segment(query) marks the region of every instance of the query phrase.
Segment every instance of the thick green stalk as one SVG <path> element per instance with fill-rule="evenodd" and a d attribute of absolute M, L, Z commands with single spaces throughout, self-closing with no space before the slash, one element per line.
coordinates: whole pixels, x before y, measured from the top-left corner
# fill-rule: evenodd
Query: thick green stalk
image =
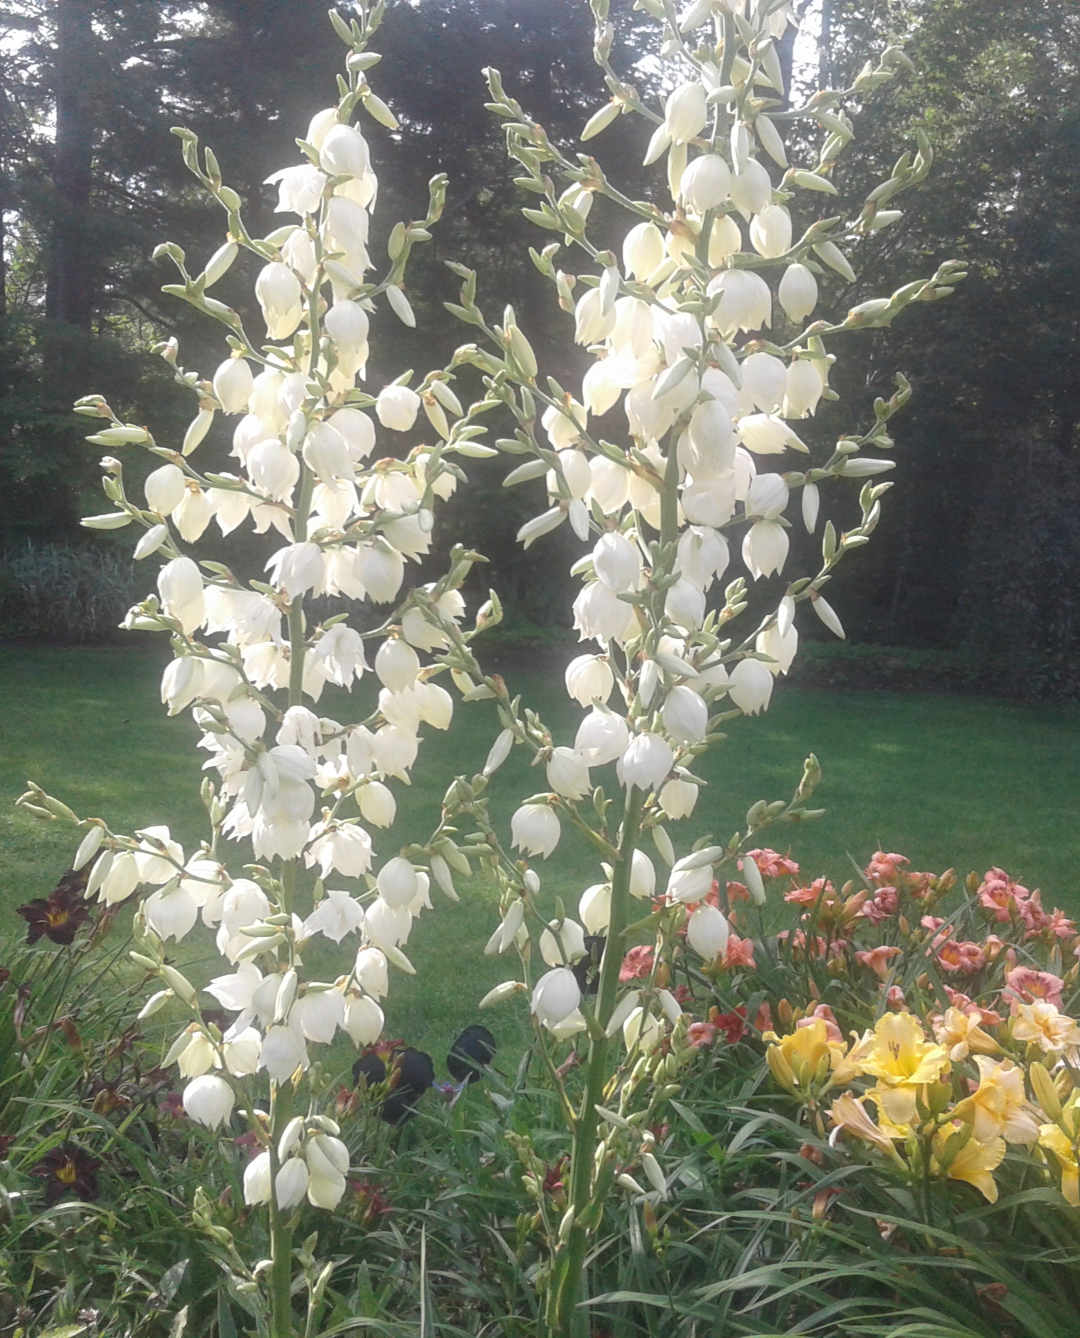
<path fill-rule="evenodd" d="M 276 1084 L 271 1099 L 271 1140 L 270 1147 L 271 1179 L 270 1216 L 271 1248 L 271 1338 L 294 1338 L 291 1294 L 292 1282 L 292 1232 L 276 1201 L 276 1178 L 280 1166 L 277 1150 L 278 1141 L 291 1115 L 291 1090 Z"/>
<path fill-rule="evenodd" d="M 599 1118 L 595 1106 L 603 1104 L 608 1076 L 609 1038 L 598 1036 L 591 1040 L 586 1068 L 586 1088 L 573 1141 L 569 1199 L 575 1215 L 566 1243 L 561 1244 L 553 1263 L 547 1322 L 552 1333 L 586 1338 L 591 1328 L 587 1311 L 580 1309 L 582 1278 L 590 1234 L 597 1224 L 591 1220 L 598 1206 L 590 1203 Z M 619 858 L 613 873 L 608 933 L 600 974 L 595 1019 L 605 1029 L 616 1005 L 623 948 L 623 934 L 629 921 L 632 862 L 639 838 L 644 795 L 636 786 L 627 790 L 619 841 Z M 670 443 L 661 502 L 661 547 L 671 549 L 678 539 L 678 492 L 679 470 L 674 442 Z M 656 596 L 662 608 L 663 594 Z"/>
<path fill-rule="evenodd" d="M 291 600 L 288 616 L 288 628 L 290 651 L 290 673 L 288 703 L 290 707 L 302 705 L 305 648 L 305 637 L 303 611 L 303 595 Z M 294 536 L 297 543 L 305 542 L 314 484 L 314 475 L 304 463 L 302 467 L 300 491 L 296 509 L 294 528 Z"/>
<path fill-rule="evenodd" d="M 609 1038 L 598 1036 L 591 1040 L 586 1068 L 586 1084 L 572 1150 L 570 1201 L 574 1211 L 574 1225 L 554 1261 L 549 1327 L 557 1334 L 589 1334 L 588 1313 L 579 1309 L 582 1274 L 592 1225 L 587 1219 L 591 1196 L 592 1176 L 599 1121 L 596 1106 L 602 1104 L 607 1081 Z M 634 786 L 627 791 L 619 844 L 619 859 L 613 874 L 609 926 L 600 974 L 595 1019 L 605 1029 L 615 1007 L 623 952 L 622 934 L 629 920 L 631 864 L 640 833 L 640 820 L 644 794 Z"/>

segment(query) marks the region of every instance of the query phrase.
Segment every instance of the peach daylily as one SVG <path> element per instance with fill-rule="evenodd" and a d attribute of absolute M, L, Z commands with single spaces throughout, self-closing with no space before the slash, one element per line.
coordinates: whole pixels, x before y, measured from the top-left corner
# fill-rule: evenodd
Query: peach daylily
<path fill-rule="evenodd" d="M 945 1048 L 950 1061 L 958 1062 L 966 1058 L 970 1053 L 991 1054 L 1001 1050 L 997 1041 L 982 1029 L 980 1012 L 976 1009 L 969 1013 L 955 1006 L 947 1009 L 945 1013 L 934 1017 L 931 1022 L 937 1042 Z"/>
<path fill-rule="evenodd" d="M 902 955 L 902 948 L 895 946 L 881 945 L 872 949 L 856 952 L 855 957 L 858 962 L 872 971 L 882 980 L 886 980 L 890 969 L 889 964 L 892 958 Z"/>

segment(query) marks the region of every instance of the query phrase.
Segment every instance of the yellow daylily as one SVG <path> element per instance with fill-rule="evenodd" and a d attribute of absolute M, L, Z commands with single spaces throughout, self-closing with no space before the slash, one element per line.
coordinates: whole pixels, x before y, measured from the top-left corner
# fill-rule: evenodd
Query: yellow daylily
<path fill-rule="evenodd" d="M 1040 1126 L 1038 1136 L 1039 1145 L 1052 1153 L 1060 1168 L 1062 1194 L 1070 1205 L 1080 1208 L 1080 1166 L 1074 1144 L 1056 1124 L 1050 1123 Z"/>
<path fill-rule="evenodd" d="M 890 1136 L 874 1122 L 861 1100 L 848 1091 L 836 1098 L 831 1107 L 829 1113 L 834 1126 L 834 1133 L 840 1129 L 846 1130 L 858 1138 L 873 1145 L 899 1164 L 904 1165 L 903 1159 L 899 1155 Z"/>
<path fill-rule="evenodd" d="M 976 1059 L 980 1074 L 979 1086 L 976 1091 L 957 1106 L 955 1113 L 960 1118 L 973 1121 L 975 1139 L 984 1143 L 1002 1135 L 1008 1143 L 1033 1144 L 1038 1136 L 1039 1124 L 1033 1108 L 1026 1099 L 1023 1070 L 1009 1060 L 996 1060 L 979 1054 Z"/>
<path fill-rule="evenodd" d="M 772 1041 L 766 1056 L 771 1072 L 778 1083 L 789 1091 L 806 1090 L 829 1079 L 827 1085 L 831 1085 L 833 1072 L 845 1057 L 844 1045 L 829 1039 L 825 1019 L 812 1018 L 781 1039 L 774 1033 L 767 1033 L 764 1039 Z"/>
<path fill-rule="evenodd" d="M 884 1014 L 874 1028 L 873 1041 L 861 1058 L 861 1067 L 865 1073 L 879 1080 L 872 1095 L 886 1119 L 896 1126 L 911 1125 L 915 1120 L 917 1098 L 921 1089 L 934 1082 L 950 1067 L 944 1047 L 928 1041 L 921 1025 L 914 1016 L 906 1012 Z"/>
<path fill-rule="evenodd" d="M 1052 1004 L 1043 999 L 1036 999 L 1033 1003 L 1020 1005 L 1011 1022 L 1011 1029 L 1014 1039 L 1036 1045 L 1047 1054 L 1060 1054 L 1080 1046 L 1080 1027 L 1075 1020 L 1062 1013 Z"/>
<path fill-rule="evenodd" d="M 981 1016 L 977 1013 L 967 1013 L 955 1007 L 949 1007 L 941 1017 L 933 1019 L 933 1029 L 937 1042 L 945 1048 L 950 1061 L 959 1062 L 971 1054 L 991 1054 L 1000 1051 L 999 1043 L 981 1027 Z"/>
<path fill-rule="evenodd" d="M 983 1143 L 975 1137 L 973 1129 L 966 1142 L 955 1153 L 945 1173 L 947 1178 L 968 1183 L 978 1190 L 991 1204 L 997 1201 L 998 1189 L 991 1173 L 1000 1165 L 1006 1154 L 1005 1140 L 997 1136 Z M 946 1145 L 952 1135 L 964 1132 L 965 1126 L 961 1121 L 953 1121 L 938 1130 L 934 1138 L 935 1170 L 940 1171 L 947 1156 Z"/>

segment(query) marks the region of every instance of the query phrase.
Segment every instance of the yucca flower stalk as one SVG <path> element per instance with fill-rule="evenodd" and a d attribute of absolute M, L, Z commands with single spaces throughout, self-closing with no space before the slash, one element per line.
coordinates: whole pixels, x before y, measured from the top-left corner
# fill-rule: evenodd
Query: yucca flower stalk
<path fill-rule="evenodd" d="M 484 431 L 476 420 L 494 401 L 463 409 L 449 369 L 401 376 L 371 393 L 364 387 L 370 327 L 386 316 L 416 324 L 405 286 L 410 254 L 441 216 L 447 179 L 433 178 L 426 218 L 390 229 L 385 262 L 369 251 L 369 224 L 379 188 L 362 128 L 365 116 L 393 129 L 397 120 L 368 80 L 380 57 L 368 47 L 385 5 L 361 3 L 350 20 L 330 14 L 348 53 L 336 103 L 317 114 L 298 145 L 297 162 L 272 175 L 284 223 L 264 238 L 250 236 L 238 194 L 223 181 L 214 153 L 180 128 L 185 164 L 227 213 L 224 244 L 198 271 L 171 242 L 157 252 L 175 264 L 181 280 L 164 290 L 224 325 L 229 354 L 210 378 L 183 367 L 175 339 L 158 349 L 195 401 L 195 415 L 181 443 L 160 444 L 143 424 L 123 423 L 99 395 L 80 399 L 76 411 L 101 422 L 90 442 L 105 448 L 103 488 L 114 510 L 83 521 L 90 529 L 142 528 L 134 558 L 157 568 L 157 592 L 129 611 L 126 627 L 168 634 L 174 657 L 162 677 L 162 699 L 171 714 L 192 710 L 215 781 L 202 785 L 210 832 L 198 849 L 185 851 L 165 825 L 124 835 L 31 786 L 22 803 L 45 818 L 78 824 L 84 834 L 73 865 L 87 872 L 86 896 L 114 907 L 135 897 L 136 962 L 159 980 L 140 1017 L 168 1010 L 183 1019 L 163 1064 L 180 1066 L 186 1115 L 213 1131 L 242 1111 L 258 1150 L 243 1176 L 246 1203 L 268 1210 L 272 1248 L 269 1276 L 243 1259 L 209 1203 L 196 1204 L 198 1222 L 232 1255 L 237 1285 L 263 1305 L 273 1338 L 293 1334 L 292 1232 L 302 1204 L 332 1210 L 344 1194 L 352 1154 L 324 1105 L 326 1083 L 308 1081 L 313 1049 L 345 1031 L 358 1047 L 381 1035 L 389 965 L 413 972 L 404 950 L 414 918 L 430 906 L 431 881 L 456 901 L 451 870 L 471 870 L 444 821 L 421 840 L 393 838 L 395 782 L 408 783 L 425 727 L 448 729 L 455 703 L 443 684 L 460 661 L 450 652 L 500 616 L 496 600 L 484 604 L 465 631 L 462 586 L 479 556 L 458 544 L 443 577 L 410 590 L 407 566 L 429 552 L 435 507 L 466 479 L 458 459 L 495 454 L 475 440 Z M 205 989 L 234 1020 L 223 1030 L 205 1017 L 199 991 L 165 956 L 202 919 L 227 966 Z M 264 569 L 245 575 L 198 557 L 198 542 L 212 524 L 225 536 L 249 523 L 269 540 Z M 372 668 L 381 685 L 377 709 L 359 725 L 343 725 L 314 710 L 326 682 L 348 689 Z M 212 291 L 245 252 L 258 263 L 254 286 L 268 342 Z M 310 979 L 300 949 L 317 934 L 346 946 L 347 959 L 331 982 Z M 352 627 L 346 613 L 314 621 L 309 603 L 322 594 L 379 606 L 387 613 L 374 627 Z M 233 471 L 198 467 L 199 453 L 215 421 L 231 419 Z M 129 494 L 122 454 L 145 450 L 156 460 L 139 499 Z M 429 443 L 402 451 L 399 437 L 426 420 Z M 469 701 L 490 693 L 458 674 L 455 691 Z M 329 1280 L 329 1264 L 308 1292 L 316 1311 Z"/>
<path fill-rule="evenodd" d="M 638 0 L 657 23 L 655 65 L 667 98 L 655 109 L 609 63 L 614 39 L 608 0 L 593 0 L 596 58 L 612 96 L 583 129 L 588 141 L 624 114 L 644 120 L 644 165 L 657 167 L 650 200 L 631 200 L 614 186 L 595 157 L 564 154 L 489 69 L 490 109 L 504 122 L 509 152 L 523 170 L 517 182 L 537 198 L 525 216 L 562 239 L 530 254 L 574 324 L 573 339 L 596 357 L 578 389 L 546 377 L 512 306 L 496 325 L 476 302 L 476 274 L 456 265 L 464 286 L 453 312 L 480 332 L 456 357 L 483 370 L 488 394 L 514 415 L 516 434 L 496 444 L 524 460 L 504 481 L 509 486 L 545 478 L 549 504 L 517 536 L 527 548 L 566 522 L 583 546 L 573 618 L 582 640 L 596 645 L 567 670 L 567 690 L 585 713 L 572 744 L 562 743 L 493 678 L 503 729 L 482 776 L 460 786 L 456 806 L 478 820 L 477 847 L 502 889 L 502 920 L 488 951 L 519 950 L 526 975 L 491 991 L 484 1004 L 528 997 L 540 1053 L 566 1116 L 572 1147 L 565 1212 L 548 1232 L 549 1258 L 539 1273 L 547 1332 L 585 1334 L 589 1328 L 582 1275 L 606 1196 L 621 1186 L 633 1200 L 654 1204 L 669 1192 L 646 1126 L 680 1087 L 680 1070 L 694 1052 L 686 1016 L 665 983 L 684 930 L 691 950 L 709 961 L 726 946 L 729 924 L 709 892 L 771 823 L 805 821 L 819 766 L 811 756 L 792 801 L 755 802 L 734 838 L 704 837 L 681 856 L 667 827 L 691 814 L 702 790 L 695 760 L 722 740 L 725 720 L 767 710 L 776 677 L 787 673 L 797 652 L 799 616 L 808 608 L 838 637 L 844 628 L 823 592 L 840 560 L 869 541 L 879 521 L 893 443 L 887 424 L 911 394 L 902 376 L 892 397 L 875 401 L 873 423 L 822 452 L 803 441 L 798 425 L 830 398 L 829 372 L 846 333 L 889 325 L 911 302 L 943 298 L 964 274 L 954 262 L 888 296 L 856 304 L 841 319 L 814 318 L 822 285 L 856 279 L 846 252 L 901 216 L 887 204 L 927 176 L 932 154 L 924 136 L 858 208 L 798 226 L 800 206 L 837 193 L 833 169 L 856 130 L 848 107 L 911 66 L 893 47 L 844 90 L 824 90 L 789 108 L 776 45 L 792 17 L 784 0 L 703 0 L 678 13 L 669 0 Z M 576 922 L 560 904 L 550 922 L 536 904 L 542 880 L 530 861 L 550 855 L 566 822 L 584 834 L 601 857 L 600 879 L 583 891 Z M 518 745 L 545 765 L 549 790 L 529 797 L 514 815 L 508 850 L 486 815 L 486 779 Z M 789 571 L 789 511 L 798 497 L 804 529 L 821 537 L 821 561 L 804 574 Z M 630 934 L 655 931 L 655 952 L 643 979 L 618 979 Z M 589 232 L 590 205 L 599 194 L 623 209 L 629 229 L 598 241 Z M 784 132 L 796 122 L 822 135 L 820 149 L 802 165 L 790 162 Z M 579 1032 L 588 1040 L 581 1083 L 573 1087 L 560 1053 Z M 764 882 L 752 858 L 741 865 L 751 899 L 764 902 Z M 855 500 L 859 522 L 843 530 L 827 513 Z M 585 932 L 604 945 L 595 975 Z M 659 882 L 646 839 L 670 871 Z M 570 257 L 584 253 L 586 269 L 570 272 Z M 534 980 L 536 955 L 550 968 Z"/>

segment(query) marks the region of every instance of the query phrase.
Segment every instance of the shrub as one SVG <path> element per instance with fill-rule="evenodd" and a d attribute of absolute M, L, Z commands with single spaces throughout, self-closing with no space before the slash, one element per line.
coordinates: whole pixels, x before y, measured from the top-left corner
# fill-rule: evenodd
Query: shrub
<path fill-rule="evenodd" d="M 6 560 L 7 583 L 1 597 L 7 620 L 15 629 L 50 641 L 82 644 L 113 640 L 139 588 L 133 564 L 127 555 L 96 546 L 29 542 Z"/>

